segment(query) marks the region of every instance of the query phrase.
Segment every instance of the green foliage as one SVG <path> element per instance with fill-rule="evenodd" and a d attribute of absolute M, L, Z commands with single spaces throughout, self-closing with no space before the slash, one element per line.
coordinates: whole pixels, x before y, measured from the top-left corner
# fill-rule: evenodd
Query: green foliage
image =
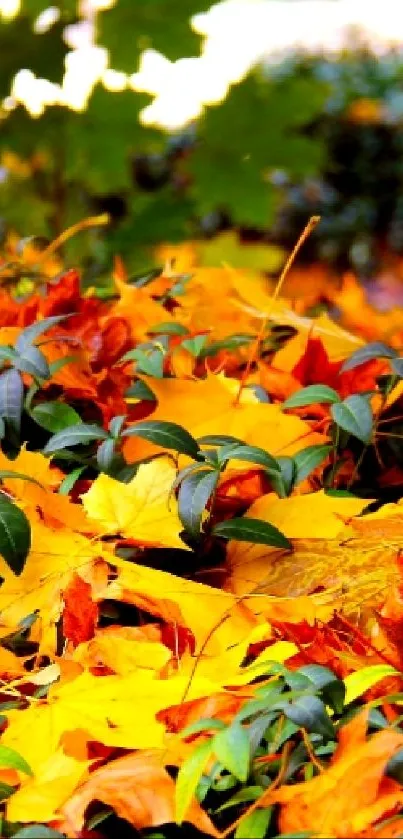
<path fill-rule="evenodd" d="M 197 13 L 208 10 L 211 5 L 211 0 L 181 0 L 180 7 L 175 8 L 169 0 L 149 0 L 145 2 L 137 3 L 132 0 L 120 0 L 113 8 L 104 12 L 99 16 L 98 35 L 99 41 L 109 49 L 111 54 L 112 66 L 119 70 L 132 73 L 138 69 L 138 63 L 141 53 L 146 49 L 153 49 L 160 52 L 172 61 L 199 52 L 200 39 L 191 28 L 190 18 Z"/>
<path fill-rule="evenodd" d="M 193 179 L 191 191 L 194 196 L 199 214 L 210 213 L 218 208 L 228 211 L 235 224 L 265 227 L 270 223 L 275 209 L 274 192 L 269 183 L 270 169 L 283 167 L 294 176 L 305 175 L 316 171 L 324 154 L 320 144 L 301 135 L 301 131 L 320 110 L 325 100 L 326 88 L 318 83 L 295 78 L 274 85 L 256 74 L 252 74 L 233 88 L 223 103 L 209 108 L 201 119 L 198 130 L 199 142 L 190 160 L 189 169 Z"/>
<path fill-rule="evenodd" d="M 30 526 L 28 520 L 22 510 L 15 506 L 4 494 L 0 493 L 0 554 L 4 559 L 16 575 L 21 574 L 30 548 Z"/>

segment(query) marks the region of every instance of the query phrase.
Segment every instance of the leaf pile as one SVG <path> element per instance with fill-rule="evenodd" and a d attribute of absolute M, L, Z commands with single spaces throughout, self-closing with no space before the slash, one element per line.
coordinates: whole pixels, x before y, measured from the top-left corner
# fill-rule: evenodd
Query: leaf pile
<path fill-rule="evenodd" d="M 325 312 L 311 319 L 303 304 L 276 298 L 263 276 L 233 270 L 182 265 L 178 264 L 131 280 L 117 259 L 109 301 L 81 288 L 78 271 L 68 271 L 22 300 L 0 291 L 0 578 L 0 793 L 3 800 L 1 834 L 21 839 L 37 836 L 107 839 L 123 826 L 131 835 L 186 836 L 190 829 L 212 836 L 257 837 L 296 836 L 369 837 L 400 836 L 403 828 L 403 756 L 402 701 L 403 583 L 402 579 L 403 491 L 401 318 L 374 312 L 363 298 L 361 320 L 352 302 L 361 292 L 351 283 L 336 294 L 342 324 L 335 324 Z"/>

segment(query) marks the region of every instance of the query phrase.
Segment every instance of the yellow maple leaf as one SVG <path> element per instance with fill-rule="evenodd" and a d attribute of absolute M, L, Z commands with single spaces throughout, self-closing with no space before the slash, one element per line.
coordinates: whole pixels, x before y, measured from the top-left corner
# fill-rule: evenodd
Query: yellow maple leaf
<path fill-rule="evenodd" d="M 255 617 L 242 603 L 238 603 L 233 594 L 161 571 L 121 560 L 117 558 L 113 560 L 118 570 L 118 577 L 109 584 L 106 597 L 131 603 L 172 625 L 189 628 L 196 640 L 196 649 L 206 655 L 217 655 L 248 637 L 252 628 L 256 626 L 257 621 Z"/>
<path fill-rule="evenodd" d="M 313 614 L 316 606 L 325 613 L 330 605 L 333 610 L 339 608 L 358 615 L 367 613 L 370 608 L 383 602 L 387 589 L 399 580 L 399 569 L 396 561 L 401 534 L 391 530 L 389 540 L 384 533 L 381 540 L 377 530 L 371 536 L 371 520 L 365 536 L 365 517 L 355 518 L 369 502 L 361 499 L 325 496 L 323 492 L 281 500 L 269 496 L 263 497 L 250 508 L 248 515 L 263 518 L 278 526 L 292 541 L 292 552 L 284 553 L 267 546 L 233 542 L 228 545 L 229 578 L 227 587 L 240 597 L 252 592 L 256 599 L 246 600 L 248 607 L 268 617 L 275 614 L 278 598 L 283 599 L 286 610 L 292 613 L 292 605 L 286 599 L 310 596 Z M 296 608 L 296 620 L 304 619 L 303 610 Z M 306 618 L 310 617 L 306 602 Z M 343 524 L 351 519 L 350 524 Z"/>
<path fill-rule="evenodd" d="M 323 442 L 325 437 L 312 431 L 309 425 L 296 416 L 283 413 L 278 405 L 257 402 L 255 395 L 247 390 L 243 392 L 240 404 L 234 404 L 240 381 L 210 374 L 206 379 L 197 381 L 170 379 L 144 379 L 156 396 L 158 405 L 148 419 L 178 422 L 196 437 L 211 434 L 225 434 L 240 438 L 246 443 L 261 447 L 272 454 L 291 455 L 307 446 Z M 129 437 L 125 443 L 124 450 L 125 455 L 130 462 L 135 462 L 161 450 L 153 444 L 135 437 Z M 238 467 L 247 468 L 244 463 L 238 463 Z"/>
<path fill-rule="evenodd" d="M 31 549 L 21 576 L 14 576 L 2 557 L 0 560 L 0 574 L 4 581 L 0 589 L 0 623 L 11 630 L 15 629 L 23 618 L 38 611 L 38 618 L 30 633 L 40 644 L 41 653 L 53 655 L 55 649 L 56 639 L 55 625 L 60 617 L 62 606 L 62 593 L 68 584 L 74 571 L 82 573 L 95 562 L 102 552 L 93 541 L 78 533 L 73 532 L 66 527 L 62 529 L 53 529 L 47 526 L 36 517 L 31 516 Z"/>
<path fill-rule="evenodd" d="M 80 761 L 66 754 L 60 747 L 44 762 L 36 776 L 27 778 L 16 792 L 12 795 L 7 803 L 7 818 L 11 821 L 45 823 L 57 818 L 59 809 L 69 798 L 79 783 L 83 781 L 86 776 L 90 761 Z"/>
<path fill-rule="evenodd" d="M 156 459 L 150 463 L 141 465 L 136 475 L 128 484 L 124 484 L 104 474 L 98 476 L 87 493 L 82 496 L 83 505 L 88 515 L 95 521 L 99 523 L 101 531 L 108 534 L 118 534 L 134 540 L 140 544 L 188 549 L 178 535 L 183 529 L 177 513 L 177 503 L 172 494 L 172 486 L 177 473 L 172 461 L 168 457 Z"/>

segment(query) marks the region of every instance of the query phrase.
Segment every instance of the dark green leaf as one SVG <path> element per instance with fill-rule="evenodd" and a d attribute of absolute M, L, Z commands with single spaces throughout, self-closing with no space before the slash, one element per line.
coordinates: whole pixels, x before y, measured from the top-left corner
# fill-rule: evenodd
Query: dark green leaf
<path fill-rule="evenodd" d="M 108 435 L 100 426 L 94 425 L 87 425 L 83 423 L 71 426 L 55 434 L 47 443 L 43 450 L 44 454 L 50 454 L 74 445 L 84 444 L 98 440 L 106 439 Z"/>
<path fill-rule="evenodd" d="M 0 744 L 0 767 L 5 768 L 13 768 L 26 774 L 32 776 L 32 771 L 29 765 L 21 755 L 13 749 L 4 745 Z"/>
<path fill-rule="evenodd" d="M 222 447 L 219 453 L 220 462 L 231 459 L 244 461 L 254 463 L 264 467 L 269 473 L 280 473 L 280 468 L 275 458 L 274 458 L 263 449 L 254 446 L 242 445 L 230 445 Z"/>
<path fill-rule="evenodd" d="M 395 358 L 391 363 L 392 371 L 396 374 L 401 378 L 403 378 L 403 358 Z"/>
<path fill-rule="evenodd" d="M 80 466 L 75 469 L 65 477 L 61 484 L 59 488 L 59 494 L 64 495 L 68 495 L 71 490 L 76 482 L 84 471 L 86 467 L 84 466 Z"/>
<path fill-rule="evenodd" d="M 214 491 L 218 481 L 219 476 L 219 472 L 203 469 L 190 475 L 183 480 L 180 486 L 178 497 L 178 511 L 179 517 L 186 531 L 195 538 L 199 538 L 202 521 L 202 518 L 208 501 Z"/>
<path fill-rule="evenodd" d="M 296 470 L 296 474 L 294 480 L 294 486 L 295 486 L 302 481 L 318 466 L 325 460 L 331 451 L 331 446 L 323 445 L 314 445 L 303 449 L 294 455 L 294 461 Z"/>
<path fill-rule="evenodd" d="M 197 439 L 197 442 L 201 445 L 221 446 L 228 445 L 245 445 L 241 439 L 232 436 L 226 435 L 205 435 Z"/>
<path fill-rule="evenodd" d="M 331 412 L 334 422 L 341 428 L 356 437 L 364 443 L 368 443 L 371 439 L 373 428 L 373 416 L 371 408 L 367 399 L 358 393 L 348 397 L 342 402 L 331 406 Z"/>
<path fill-rule="evenodd" d="M 37 404 L 31 411 L 31 415 L 36 422 L 43 428 L 50 432 L 55 433 L 61 431 L 67 427 L 81 423 L 80 417 L 74 409 L 64 402 L 45 402 Z"/>
<path fill-rule="evenodd" d="M 282 409 L 303 407 L 317 403 L 336 403 L 340 401 L 339 394 L 332 388 L 325 385 L 318 384 L 308 386 L 296 392 L 282 403 Z"/>
<path fill-rule="evenodd" d="M 23 473 L 11 470 L 0 470 L 0 480 L 8 479 L 12 479 L 25 480 L 35 484 L 43 489 L 44 488 L 42 484 L 34 478 Z"/>
<path fill-rule="evenodd" d="M 16 340 L 16 349 L 19 353 L 23 353 L 26 349 L 28 347 L 33 344 L 34 340 L 48 330 L 64 320 L 69 316 L 66 315 L 58 315 L 39 320 L 24 329 Z"/>
<path fill-rule="evenodd" d="M 114 462 L 115 456 L 115 447 L 116 441 L 110 438 L 103 441 L 99 447 L 97 451 L 97 463 L 100 470 L 108 474 Z"/>
<path fill-rule="evenodd" d="M 356 367 L 370 360 L 381 358 L 387 358 L 391 359 L 396 358 L 397 352 L 387 345 L 381 342 L 373 342 L 365 345 L 352 354 L 343 364 L 341 368 L 342 372 L 354 369 Z"/>
<path fill-rule="evenodd" d="M 284 707 L 284 712 L 289 719 L 295 724 L 305 729 L 309 732 L 319 734 L 326 739 L 335 739 L 335 733 L 333 724 L 327 713 L 324 703 L 317 696 L 302 696 L 292 703 Z"/>
<path fill-rule="evenodd" d="M 397 781 L 399 784 L 403 784 L 403 749 L 401 749 L 390 758 L 388 762 L 385 770 L 385 774 L 390 777 Z"/>
<path fill-rule="evenodd" d="M 160 348 L 157 348 L 147 352 L 139 349 L 129 350 L 120 360 L 122 362 L 133 361 L 137 361 L 137 371 L 139 374 L 143 374 L 157 378 L 163 378 L 164 355 Z"/>
<path fill-rule="evenodd" d="M 163 268 L 157 267 L 144 274 L 142 273 L 138 275 L 130 277 L 127 284 L 135 286 L 138 288 L 142 288 L 146 286 L 163 273 Z"/>
<path fill-rule="evenodd" d="M 43 353 L 36 346 L 27 345 L 15 359 L 14 366 L 20 371 L 30 374 L 37 378 L 47 379 L 50 375 L 49 367 L 46 359 Z"/>
<path fill-rule="evenodd" d="M 273 472 L 270 477 L 273 488 L 276 491 L 280 498 L 286 498 L 291 492 L 294 484 L 296 469 L 295 462 L 293 458 L 285 456 L 280 456 L 277 460 L 280 470 L 279 475 Z"/>
<path fill-rule="evenodd" d="M 3 494 L 0 492 L 0 553 L 11 569 L 17 575 L 21 574 L 31 545 L 31 535 L 29 522 L 24 513 Z"/>
<path fill-rule="evenodd" d="M 256 519 L 244 517 L 245 518 L 236 518 L 217 524 L 213 529 L 213 535 L 238 541 L 243 541 L 258 544 L 264 544 L 275 547 L 289 549 L 292 547 L 290 541 L 274 526 L 266 522 Z"/>
<path fill-rule="evenodd" d="M 197 442 L 184 428 L 173 422 L 145 420 L 134 425 L 128 428 L 123 432 L 122 436 L 136 436 L 143 438 L 164 448 L 177 451 L 179 453 L 184 454 L 196 459 L 200 450 Z"/>
<path fill-rule="evenodd" d="M 263 794 L 264 790 L 262 786 L 248 786 L 250 787 L 245 787 L 240 790 L 214 812 L 217 813 L 238 805 L 238 804 L 257 800 Z"/>
<path fill-rule="evenodd" d="M 126 415 L 120 415 L 112 418 L 108 426 L 110 434 L 115 438 L 118 438 L 126 418 Z"/>
<path fill-rule="evenodd" d="M 9 784 L 2 782 L 0 782 L 0 801 L 2 802 L 9 798 L 11 794 L 15 793 L 15 787 L 9 785 Z M 6 721 L 7 717 L 3 719 Z"/>
<path fill-rule="evenodd" d="M 126 398 L 141 400 L 152 401 L 156 402 L 156 398 L 150 387 L 143 381 L 139 378 L 125 394 Z"/>
<path fill-rule="evenodd" d="M 204 347 L 201 353 L 201 357 L 205 358 L 213 356 L 222 351 L 234 351 L 249 344 L 254 340 L 255 336 L 251 334 L 246 334 L 244 335 L 237 335 L 229 336 L 228 338 L 212 342 L 208 346 Z"/>
<path fill-rule="evenodd" d="M 250 754 L 250 743 L 248 735 L 246 731 L 238 721 L 234 721 L 231 725 L 223 729 L 214 736 L 212 745 L 214 753 L 221 764 L 241 782 L 245 783 L 249 774 Z"/>
<path fill-rule="evenodd" d="M 13 839 L 65 839 L 65 834 L 63 834 L 58 831 L 43 824 L 34 824 L 21 828 L 18 832 L 13 834 Z"/>
<path fill-rule="evenodd" d="M 7 420 L 19 435 L 21 424 L 21 416 L 23 408 L 23 398 L 24 392 L 22 380 L 20 374 L 15 370 L 9 369 L 0 375 L 0 416 Z"/>

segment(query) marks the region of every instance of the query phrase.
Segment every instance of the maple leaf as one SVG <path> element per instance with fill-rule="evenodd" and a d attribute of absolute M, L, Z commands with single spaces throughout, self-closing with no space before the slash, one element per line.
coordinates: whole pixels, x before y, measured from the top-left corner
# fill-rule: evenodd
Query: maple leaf
<path fill-rule="evenodd" d="M 75 645 L 87 640 L 91 639 L 94 635 L 98 617 L 98 608 L 91 595 L 92 591 L 91 585 L 81 578 L 78 574 L 74 573 L 66 588 L 63 593 L 64 607 L 62 619 L 63 636 Z"/>
<path fill-rule="evenodd" d="M 101 533 L 110 534 L 119 534 L 134 541 L 138 544 L 187 549 L 179 535 L 183 528 L 177 513 L 177 504 L 172 495 L 172 485 L 176 477 L 176 470 L 170 458 L 158 458 L 151 462 L 140 466 L 135 477 L 127 484 L 123 484 L 105 474 L 100 474 L 93 483 L 90 489 L 82 497 L 82 503 L 88 515 L 99 524 Z"/>
<path fill-rule="evenodd" d="M 279 405 L 259 403 L 253 393 L 244 390 L 240 405 L 234 405 L 240 381 L 210 374 L 205 379 L 193 381 L 187 380 L 142 378 L 155 394 L 158 404 L 150 419 L 177 422 L 180 416 L 181 425 L 195 437 L 212 434 L 224 434 L 236 437 L 252 445 L 259 446 L 272 454 L 290 455 L 309 445 L 323 442 L 325 437 L 312 431 L 309 425 L 298 417 L 284 414 Z M 140 460 L 161 450 L 152 444 L 134 437 L 129 437 L 124 444 L 124 453 L 129 462 Z M 238 462 L 237 467 L 247 469 L 247 465 Z M 231 461 L 232 466 L 237 462 Z"/>
<path fill-rule="evenodd" d="M 14 630 L 26 616 L 34 613 L 38 616 L 31 630 L 31 639 L 39 641 L 41 650 L 45 654 L 53 655 L 56 644 L 56 624 L 60 617 L 63 605 L 62 593 L 71 579 L 74 572 L 85 574 L 87 570 L 93 568 L 101 553 L 98 546 L 88 538 L 66 528 L 52 529 L 31 515 L 31 548 L 22 574 L 18 577 L 11 572 L 4 560 L 0 558 L 0 573 L 4 580 L 0 590 L 1 626 Z"/>
<path fill-rule="evenodd" d="M 175 821 L 175 783 L 164 767 L 164 753 L 155 750 L 138 752 L 115 760 L 95 771 L 85 783 L 62 808 L 66 828 L 75 831 L 74 835 L 78 836 L 84 822 L 85 812 L 92 800 L 101 801 L 114 809 L 115 813 L 138 829 L 154 827 Z M 219 836 L 206 813 L 202 810 L 199 804 L 194 800 L 188 814 L 188 820 L 202 832 L 212 836 Z"/>
<path fill-rule="evenodd" d="M 90 761 L 80 760 L 65 754 L 61 748 L 55 750 L 43 764 L 35 777 L 27 779 L 11 797 L 7 803 L 7 817 L 10 821 L 23 822 L 36 822 L 45 823 L 61 817 L 57 812 L 60 807 L 70 796 L 78 785 L 86 776 Z"/>
<path fill-rule="evenodd" d="M 322 607 L 341 608 L 355 614 L 365 613 L 371 606 L 383 604 L 386 590 L 399 580 L 398 554 L 400 541 L 399 535 L 388 538 L 365 536 L 365 517 L 355 518 L 368 504 L 368 499 L 328 496 L 322 491 L 318 493 L 278 500 L 274 495 L 264 496 L 252 505 L 246 515 L 269 521 L 284 532 L 293 542 L 293 552 L 285 554 L 266 546 L 235 542 L 229 543 L 227 556 L 229 567 L 228 587 L 239 596 L 245 596 L 249 591 L 260 595 L 257 602 L 260 612 L 274 617 L 280 604 L 270 598 L 286 598 L 312 595 L 312 603 Z M 354 534 L 358 523 L 363 532 L 358 536 Z M 297 623 L 302 617 L 299 609 L 295 613 Z M 262 595 L 270 595 L 266 603 Z M 345 526 L 344 522 L 349 520 L 351 525 Z M 253 608 L 251 601 L 247 601 L 249 607 Z M 282 606 L 287 613 L 287 603 Z"/>
<path fill-rule="evenodd" d="M 384 771 L 389 760 L 403 745 L 403 734 L 395 730 L 383 730 L 366 739 L 368 709 L 365 709 L 348 724 L 340 729 L 338 747 L 332 759 L 330 767 L 307 783 L 285 786 L 278 790 L 264 794 L 261 800 L 261 804 L 281 803 L 280 824 L 281 833 L 291 834 L 310 829 L 315 825 L 315 834 L 319 837 L 356 837 L 379 820 L 402 806 L 403 802 L 403 791 L 399 783 L 384 778 Z"/>

